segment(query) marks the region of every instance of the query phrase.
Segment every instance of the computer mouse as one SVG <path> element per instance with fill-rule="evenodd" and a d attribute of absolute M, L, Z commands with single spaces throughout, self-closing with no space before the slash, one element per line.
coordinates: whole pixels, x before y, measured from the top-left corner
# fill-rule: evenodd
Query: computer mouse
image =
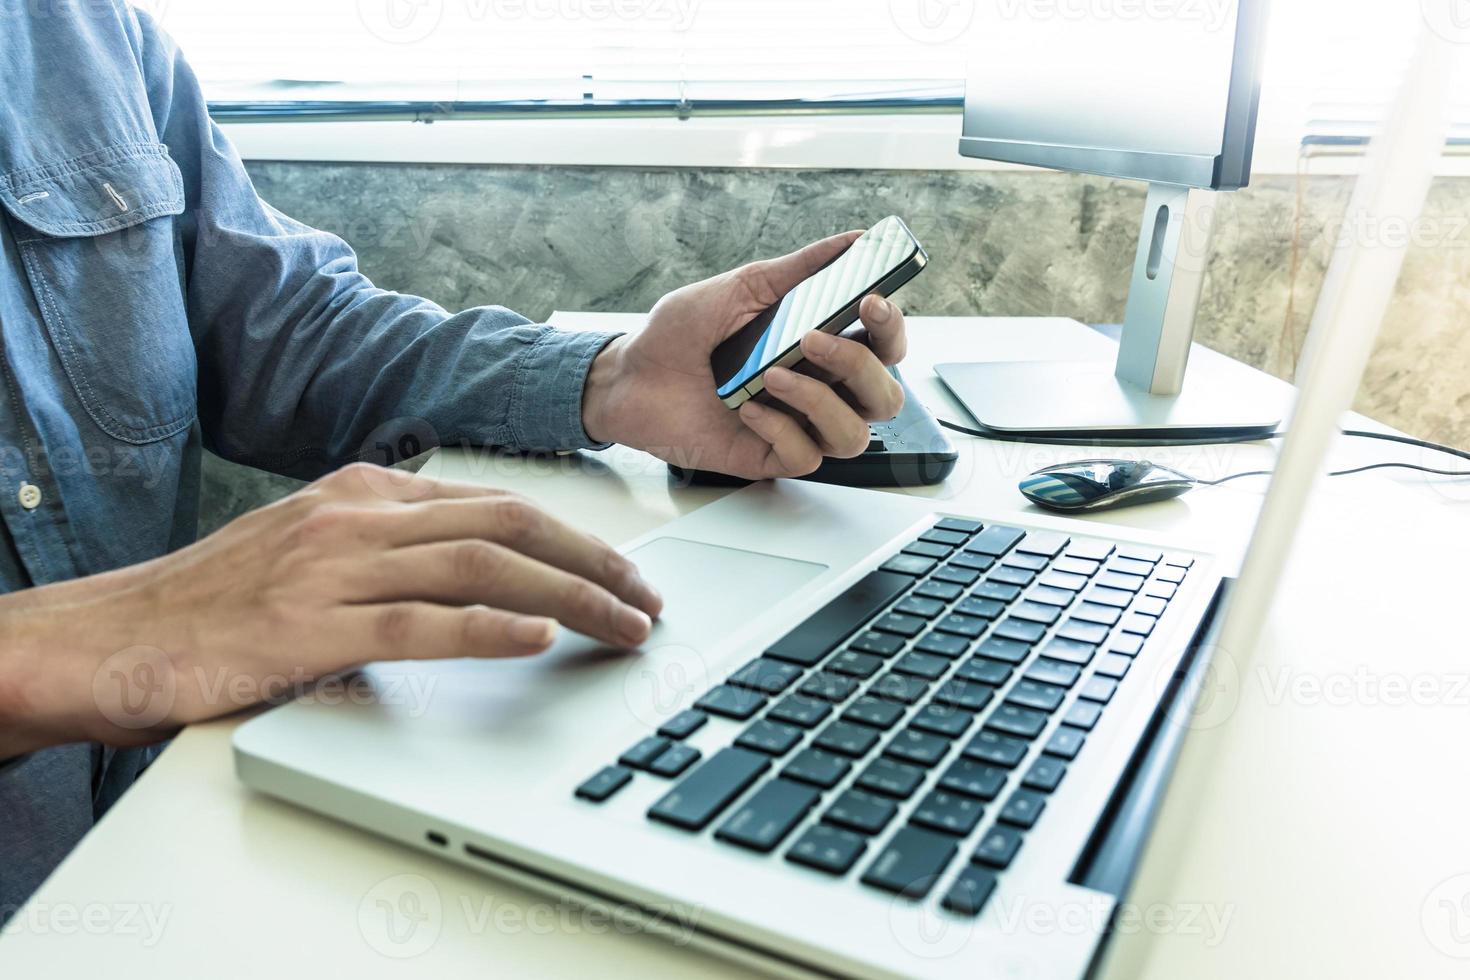
<path fill-rule="evenodd" d="M 1143 504 L 1178 497 L 1199 485 L 1199 481 L 1176 470 L 1146 461 L 1113 460 L 1100 459 L 1078 461 L 1046 467 L 1031 474 L 1020 482 L 1019 490 L 1028 499 L 1046 509 L 1064 512 L 1094 511 Z"/>

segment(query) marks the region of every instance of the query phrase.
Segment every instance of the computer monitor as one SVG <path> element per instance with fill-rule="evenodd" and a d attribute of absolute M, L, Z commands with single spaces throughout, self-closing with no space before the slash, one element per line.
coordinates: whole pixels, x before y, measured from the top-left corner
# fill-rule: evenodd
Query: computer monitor
<path fill-rule="evenodd" d="M 1278 426 L 1284 405 L 1278 388 L 1262 385 L 1254 372 L 1213 364 L 1186 372 L 1215 213 L 1214 192 L 1242 189 L 1250 180 L 1268 0 L 1149 0 L 1135 4 L 1070 4 L 1062 0 L 980 0 L 974 19 L 960 152 L 967 156 L 1148 182 L 1147 199 L 1116 364 L 1040 361 L 940 366 L 940 375 L 982 425 L 1004 432 L 1034 436 L 1199 437 L 1269 433 Z"/>

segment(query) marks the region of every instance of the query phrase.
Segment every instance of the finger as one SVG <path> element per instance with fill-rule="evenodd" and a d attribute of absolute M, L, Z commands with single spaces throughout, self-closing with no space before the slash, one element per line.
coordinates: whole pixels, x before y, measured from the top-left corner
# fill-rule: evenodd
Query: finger
<path fill-rule="evenodd" d="M 778 302 L 801 282 L 809 278 L 844 252 L 861 235 L 862 231 L 851 231 L 818 241 L 782 257 L 754 262 L 739 269 L 736 274 L 749 289 L 755 302 L 762 308 Z"/>
<path fill-rule="evenodd" d="M 663 600 L 657 591 L 643 579 L 635 565 L 605 542 L 566 525 L 516 494 L 424 501 L 383 512 L 375 517 L 382 541 L 392 547 L 469 539 L 493 542 L 596 583 L 655 618 L 662 610 Z"/>
<path fill-rule="evenodd" d="M 860 317 L 868 333 L 869 345 L 882 363 L 890 366 L 900 363 L 907 353 L 906 322 L 901 310 L 890 300 L 871 293 L 860 304 Z"/>
<path fill-rule="evenodd" d="M 557 627 L 553 619 L 518 614 L 481 606 L 455 607 L 413 600 L 346 608 L 340 635 L 357 638 L 362 660 L 445 659 L 467 657 L 499 658 L 529 656 L 546 650 L 555 638 Z"/>
<path fill-rule="evenodd" d="M 848 458 L 861 454 L 870 442 L 867 423 L 830 386 L 815 378 L 804 376 L 783 368 L 771 368 L 765 374 L 765 387 L 772 395 L 804 416 L 817 435 L 817 442 L 822 454 Z M 885 374 L 870 353 L 868 358 Z"/>
<path fill-rule="evenodd" d="M 763 463 L 761 478 L 805 475 L 814 471 L 821 464 L 822 454 L 816 444 L 794 419 L 784 413 L 752 401 L 746 401 L 738 411 L 742 422 L 770 445 L 770 451 Z"/>
<path fill-rule="evenodd" d="M 312 485 L 311 491 L 338 498 L 344 497 L 355 500 L 386 500 L 392 502 L 408 502 L 429 499 L 454 499 L 490 496 L 504 492 L 497 489 L 436 479 L 419 473 L 362 462 L 345 466 Z"/>
<path fill-rule="evenodd" d="M 369 563 L 357 562 L 352 570 L 345 572 L 357 601 L 370 603 L 412 600 L 467 606 L 481 604 L 512 612 L 553 618 L 576 631 L 613 645 L 634 646 L 646 639 L 651 629 L 651 617 L 600 585 L 496 544 L 473 539 L 430 543 L 390 550 Z"/>
<path fill-rule="evenodd" d="M 862 418 L 872 421 L 883 421 L 895 417 L 903 404 L 902 387 L 867 345 L 856 340 L 836 337 L 814 332 L 802 340 L 802 354 L 828 378 L 844 387 L 857 402 Z"/>

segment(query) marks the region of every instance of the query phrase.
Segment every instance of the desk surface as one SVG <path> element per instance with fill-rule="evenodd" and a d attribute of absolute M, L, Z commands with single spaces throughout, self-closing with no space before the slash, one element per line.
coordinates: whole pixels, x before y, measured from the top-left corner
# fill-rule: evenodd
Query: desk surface
<path fill-rule="evenodd" d="M 1229 774 L 1202 801 L 1193 840 L 1180 891 L 1120 938 L 1111 976 L 1461 975 L 1470 954 L 1470 835 L 1464 831 L 1470 785 L 1464 730 L 1470 711 L 1470 657 L 1459 631 L 1470 536 L 1470 485 L 1410 475 L 1388 479 L 1373 475 L 1329 481 L 1320 488 L 1253 671 L 1221 721 L 1242 726 Z M 0 973 L 12 976 L 264 976 L 646 975 L 697 970 L 708 976 L 737 975 L 734 966 L 584 917 L 521 889 L 248 792 L 234 778 L 229 744 L 237 718 L 194 727 L 183 733 L 18 914 L 0 945 Z M 561 517 L 615 542 L 628 540 L 729 491 L 673 487 L 662 464 L 640 453 L 617 448 L 547 462 L 448 450 L 430 460 L 429 472 L 518 489 Z M 931 373 L 944 360 L 1025 358 L 1039 349 L 1070 357 L 1111 356 L 1110 341 L 1072 321 L 915 318 L 907 379 L 940 416 L 965 417 Z M 1249 480 L 1091 519 L 1178 535 L 1180 541 L 1238 558 L 1263 496 L 1265 480 Z M 908 491 L 996 517 L 1022 509 L 1015 482 L 1031 469 L 1078 456 L 1077 449 L 988 442 L 957 436 L 962 460 L 945 486 Z M 1146 450 L 1137 454 L 1205 476 L 1270 467 L 1274 447 L 1245 445 Z M 412 958 L 377 937 L 377 902 L 397 901 L 406 888 L 439 899 Z M 1343 442 L 1332 461 L 1343 466 L 1386 459 L 1429 462 L 1416 451 Z M 637 318 L 563 314 L 555 321 L 570 328 L 634 326 Z"/>

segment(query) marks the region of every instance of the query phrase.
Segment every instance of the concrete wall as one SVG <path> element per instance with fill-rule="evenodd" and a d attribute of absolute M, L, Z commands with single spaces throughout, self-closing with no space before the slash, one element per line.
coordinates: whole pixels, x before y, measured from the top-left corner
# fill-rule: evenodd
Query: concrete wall
<path fill-rule="evenodd" d="M 905 310 L 915 314 L 1066 315 L 1097 324 L 1121 321 L 1144 196 L 1137 185 L 1084 176 L 1018 173 L 567 168 L 274 163 L 249 165 L 262 197 L 290 215 L 343 236 L 359 252 L 362 269 L 382 287 L 425 295 L 451 310 L 494 302 L 540 320 L 554 309 L 646 310 L 665 290 L 893 212 L 905 216 L 932 256 L 928 270 L 900 294 Z M 1270 176 L 1243 193 L 1223 196 L 1198 336 L 1201 342 L 1282 377 L 1291 377 L 1351 190 L 1351 178 Z M 1415 240 L 1395 304 L 1357 403 L 1360 411 L 1420 437 L 1470 447 L 1470 179 L 1437 181 L 1425 216 L 1411 231 Z M 215 461 L 207 471 L 204 531 L 292 486 Z M 1352 232 L 1380 238 L 1404 229 L 1356 229 Z"/>

